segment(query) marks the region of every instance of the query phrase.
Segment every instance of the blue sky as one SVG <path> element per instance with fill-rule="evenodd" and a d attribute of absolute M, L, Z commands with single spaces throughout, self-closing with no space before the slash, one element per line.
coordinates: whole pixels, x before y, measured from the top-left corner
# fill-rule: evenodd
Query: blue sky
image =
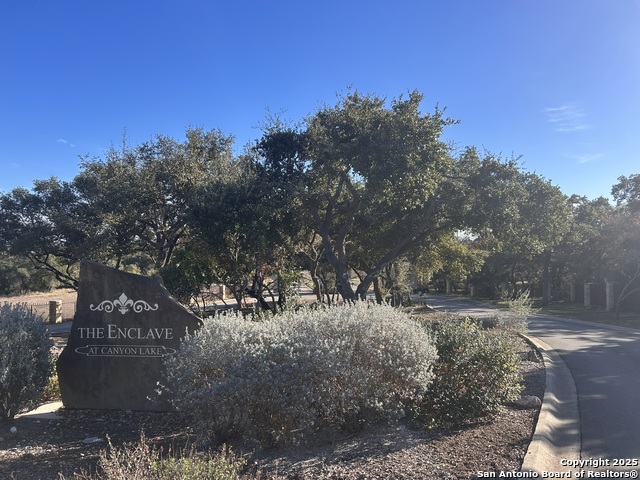
<path fill-rule="evenodd" d="M 236 137 L 236 151 L 260 136 L 259 126 L 269 110 L 297 122 L 325 103 L 333 105 L 347 87 L 392 98 L 415 89 L 425 94 L 423 110 L 430 113 L 437 104 L 461 124 L 449 127 L 444 136 L 459 147 L 474 145 L 505 157 L 522 156 L 523 168 L 542 174 L 568 194 L 607 196 L 617 177 L 640 172 L 640 0 L 505 0 L 285 1 L 249 1 L 221 2 L 198 0 L 162 1 L 0 0 L 0 191 L 7 192 L 18 186 L 30 188 L 35 180 L 54 176 L 68 181 L 78 172 L 79 156 L 101 157 L 110 145 L 120 146 L 124 131 L 132 146 L 161 133 L 181 140 L 187 127 L 217 128 Z"/>

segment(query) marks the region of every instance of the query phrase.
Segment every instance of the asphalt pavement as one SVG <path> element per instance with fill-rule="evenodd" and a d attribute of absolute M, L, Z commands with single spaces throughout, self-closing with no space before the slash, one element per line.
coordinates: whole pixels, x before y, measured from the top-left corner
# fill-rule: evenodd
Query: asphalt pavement
<path fill-rule="evenodd" d="M 635 459 L 640 461 L 640 332 L 628 328 L 607 326 L 588 322 L 536 315 L 529 320 L 529 330 L 532 335 L 545 341 L 559 353 L 572 373 L 577 389 L 582 441 L 581 441 L 582 458 L 624 459 Z"/>

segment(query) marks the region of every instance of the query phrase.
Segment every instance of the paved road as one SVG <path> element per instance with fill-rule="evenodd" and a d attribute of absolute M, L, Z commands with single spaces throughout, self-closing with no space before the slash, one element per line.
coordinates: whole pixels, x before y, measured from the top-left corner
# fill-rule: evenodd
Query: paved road
<path fill-rule="evenodd" d="M 541 339 L 557 351 L 570 369 L 576 383 L 582 439 L 581 452 L 582 459 L 640 459 L 640 331 L 619 327 L 612 327 L 586 322 L 539 315 L 534 315 L 529 320 L 530 335 Z M 420 299 L 437 309 L 478 316 L 492 315 L 492 309 L 476 302 L 458 298 L 430 294 Z"/>

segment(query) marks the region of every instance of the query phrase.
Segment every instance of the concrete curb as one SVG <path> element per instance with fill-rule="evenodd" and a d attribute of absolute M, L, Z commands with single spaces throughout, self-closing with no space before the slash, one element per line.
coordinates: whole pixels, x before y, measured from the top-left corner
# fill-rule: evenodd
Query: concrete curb
<path fill-rule="evenodd" d="M 57 401 L 55 402 L 51 402 L 40 406 L 34 410 L 21 414 L 16 415 L 16 418 L 28 418 L 38 420 L 54 420 L 60 418 L 58 414 L 59 410 L 64 407 L 61 401 Z"/>
<path fill-rule="evenodd" d="M 561 460 L 579 460 L 581 452 L 581 443 L 580 420 L 576 387 L 574 379 L 565 362 L 556 351 L 540 339 L 523 335 L 541 354 L 545 365 L 546 383 L 544 397 L 535 430 L 522 464 L 521 472 L 536 472 L 542 476 L 542 472 L 565 472 L 571 470 L 573 474 L 578 470 L 562 465 Z"/>
<path fill-rule="evenodd" d="M 541 355 L 545 366 L 546 382 L 545 391 L 540 411 L 533 435 L 523 461 L 520 472 L 534 472 L 543 478 L 543 472 L 551 472 L 558 473 L 571 471 L 571 477 L 566 474 L 564 478 L 575 478 L 574 474 L 580 470 L 562 465 L 562 459 L 575 461 L 581 459 L 581 440 L 580 421 L 577 392 L 574 378 L 566 364 L 559 354 L 550 346 L 538 338 L 522 335 Z M 467 298 L 463 300 L 501 312 L 493 306 L 477 300 Z M 596 325 L 591 322 L 581 322 Z M 577 322 L 581 320 L 572 320 Z"/>

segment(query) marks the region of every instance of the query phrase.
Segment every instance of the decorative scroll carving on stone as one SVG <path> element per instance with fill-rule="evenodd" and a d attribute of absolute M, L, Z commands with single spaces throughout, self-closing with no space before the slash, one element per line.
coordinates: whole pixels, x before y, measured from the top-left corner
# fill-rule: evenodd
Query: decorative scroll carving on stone
<path fill-rule="evenodd" d="M 89 308 L 93 311 L 104 311 L 108 313 L 112 312 L 116 307 L 120 313 L 124 315 L 132 308 L 134 312 L 139 313 L 143 311 L 155 311 L 159 308 L 157 303 L 153 306 L 143 300 L 137 300 L 135 301 L 127 297 L 127 295 L 123 292 L 119 297 L 112 301 L 110 300 L 104 300 L 97 305 L 91 304 Z"/>

